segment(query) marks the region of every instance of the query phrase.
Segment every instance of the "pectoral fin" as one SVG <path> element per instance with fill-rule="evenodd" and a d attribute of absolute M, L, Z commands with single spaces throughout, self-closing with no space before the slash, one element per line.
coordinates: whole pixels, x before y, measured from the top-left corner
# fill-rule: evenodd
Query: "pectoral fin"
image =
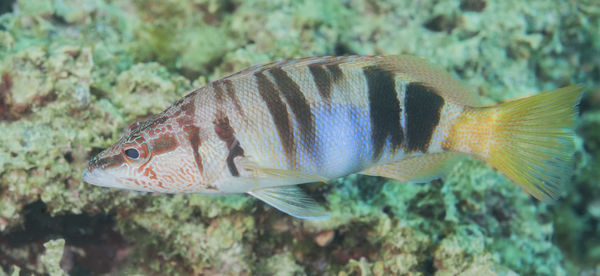
<path fill-rule="evenodd" d="M 415 157 L 408 158 L 400 161 L 390 162 L 378 165 L 362 172 L 361 174 L 381 176 L 401 182 L 418 183 L 425 183 L 444 176 L 449 167 L 461 157 L 461 155 L 454 153 L 439 153 L 435 154 L 427 154 Z"/>
<path fill-rule="evenodd" d="M 292 216 L 303 219 L 316 220 L 320 220 L 329 218 L 329 214 L 327 210 L 307 195 L 297 186 L 281 186 L 277 187 L 258 189 L 247 193 L 261 200 L 279 210 Z"/>
<path fill-rule="evenodd" d="M 327 182 L 329 179 L 316 175 L 307 174 L 300 171 L 260 167 L 258 164 L 247 157 L 237 158 L 236 162 L 240 167 L 249 172 L 255 177 L 276 178 L 294 179 L 298 180 L 297 184 L 312 182 Z"/>

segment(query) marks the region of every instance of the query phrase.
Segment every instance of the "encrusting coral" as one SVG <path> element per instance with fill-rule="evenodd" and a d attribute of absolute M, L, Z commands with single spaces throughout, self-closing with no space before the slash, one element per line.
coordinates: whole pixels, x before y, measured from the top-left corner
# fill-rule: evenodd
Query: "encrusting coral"
<path fill-rule="evenodd" d="M 475 0 L 413 1 L 263 1 L 172 0 L 130 1 L 83 0 L 42 1 L 20 0 L 0 5 L 0 200 L 0 270 L 8 274 L 22 272 L 58 274 L 65 273 L 258 274 L 298 275 L 307 274 L 368 275 L 411 274 L 466 275 L 520 274 L 555 275 L 598 272 L 600 241 L 597 231 L 600 220 L 598 183 L 600 104 L 600 5 L 595 1 L 497 1 Z M 536 201 L 478 161 L 468 159 L 455 165 L 446 178 L 424 185 L 408 185 L 374 177 L 353 175 L 329 183 L 304 185 L 309 194 L 327 203 L 332 213 L 331 220 L 311 222 L 294 219 L 244 196 L 217 197 L 145 194 L 94 187 L 80 181 L 87 159 L 115 141 L 127 125 L 156 113 L 184 95 L 186 91 L 256 63 L 289 56 L 371 54 L 411 54 L 424 57 L 455 75 L 490 103 L 574 83 L 589 87 L 582 103 L 577 129 L 581 146 L 576 155 L 575 175 L 559 201 L 547 203 Z"/>

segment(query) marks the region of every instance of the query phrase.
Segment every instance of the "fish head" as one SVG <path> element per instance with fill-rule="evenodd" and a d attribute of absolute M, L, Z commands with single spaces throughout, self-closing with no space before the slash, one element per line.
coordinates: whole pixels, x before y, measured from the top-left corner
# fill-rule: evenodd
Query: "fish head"
<path fill-rule="evenodd" d="M 101 152 L 90 160 L 87 168 L 83 174 L 83 180 L 88 183 L 99 186 L 132 190 L 171 193 L 192 192 L 200 192 L 210 186 L 204 185 L 206 181 L 197 148 L 199 147 L 199 129 L 189 125 L 179 125 L 167 116 L 158 115 L 149 120 L 141 123 L 135 123 L 126 128 L 122 136 L 115 144 Z"/>

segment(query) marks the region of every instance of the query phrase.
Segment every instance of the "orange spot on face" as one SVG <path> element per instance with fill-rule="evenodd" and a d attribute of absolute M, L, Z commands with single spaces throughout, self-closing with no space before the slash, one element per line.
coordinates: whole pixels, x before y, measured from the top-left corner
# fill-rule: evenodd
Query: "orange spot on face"
<path fill-rule="evenodd" d="M 149 166 L 145 168 L 144 173 L 143 175 L 149 178 L 149 179 L 156 180 L 157 178 L 156 174 L 153 170 L 153 167 Z"/>

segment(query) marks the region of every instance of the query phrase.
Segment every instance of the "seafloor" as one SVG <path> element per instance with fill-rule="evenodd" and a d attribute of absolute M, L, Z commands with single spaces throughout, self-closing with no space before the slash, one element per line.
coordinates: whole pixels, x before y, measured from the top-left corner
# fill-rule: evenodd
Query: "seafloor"
<path fill-rule="evenodd" d="M 0 10 L 0 274 L 88 274 L 149 275 L 200 274 L 211 275 L 387 275 L 392 274 L 435 275 L 598 275 L 600 264 L 600 0 L 499 0 L 423 0 L 417 1 L 227 0 L 152 0 L 2 0 Z M 333 215 L 329 221 L 313 222 L 294 219 L 245 196 L 212 198 L 196 195 L 145 194 L 94 187 L 81 181 L 82 171 L 90 157 L 116 141 L 125 125 L 164 109 L 189 89 L 257 63 L 285 57 L 351 54 L 411 54 L 425 57 L 462 80 L 489 103 L 576 83 L 586 87 L 577 123 L 578 144 L 572 180 L 564 189 L 564 197 L 554 202 L 538 202 L 478 161 L 469 160 L 456 164 L 446 180 L 423 185 L 407 185 L 378 178 L 353 175 L 325 185 L 308 185 L 311 194 L 329 205 Z"/>

